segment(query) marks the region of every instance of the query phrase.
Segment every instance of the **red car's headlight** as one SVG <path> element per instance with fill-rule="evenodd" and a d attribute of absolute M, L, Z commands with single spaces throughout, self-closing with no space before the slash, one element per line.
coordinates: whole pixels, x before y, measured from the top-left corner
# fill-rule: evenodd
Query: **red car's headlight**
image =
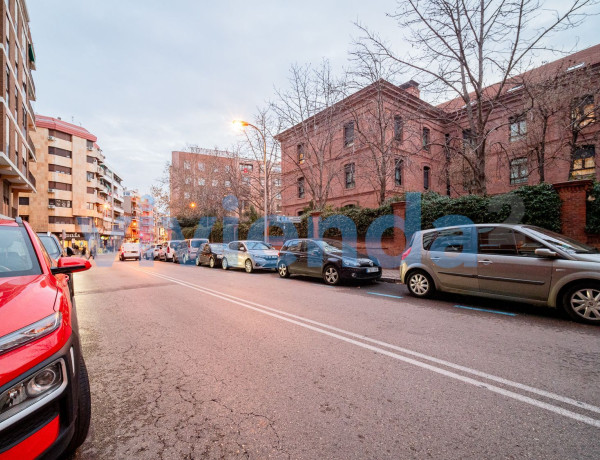
<path fill-rule="evenodd" d="M 62 315 L 59 311 L 49 316 L 43 319 L 0 338 L 0 354 L 2 354 L 49 334 L 55 330 L 61 325 Z"/>

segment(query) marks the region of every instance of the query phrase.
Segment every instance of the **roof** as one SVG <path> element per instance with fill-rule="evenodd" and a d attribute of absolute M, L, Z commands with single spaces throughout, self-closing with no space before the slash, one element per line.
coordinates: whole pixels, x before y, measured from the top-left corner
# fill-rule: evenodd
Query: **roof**
<path fill-rule="evenodd" d="M 36 114 L 36 126 L 63 132 L 94 142 L 98 141 L 96 136 L 95 136 L 84 128 L 64 121 L 57 118 L 50 117 Z"/>
<path fill-rule="evenodd" d="M 504 94 L 518 88 L 524 81 L 535 82 L 539 82 L 547 79 L 557 74 L 557 72 L 571 70 L 572 67 L 577 68 L 580 63 L 587 67 L 588 65 L 600 63 L 600 44 L 599 44 L 569 55 L 557 60 L 542 65 L 509 79 L 502 90 L 503 95 Z M 436 106 L 440 109 L 451 112 L 465 108 L 465 103 L 461 96 Z M 484 96 L 494 97 L 501 83 L 497 82 L 483 89 Z M 476 99 L 474 91 L 469 94 L 471 100 Z"/>

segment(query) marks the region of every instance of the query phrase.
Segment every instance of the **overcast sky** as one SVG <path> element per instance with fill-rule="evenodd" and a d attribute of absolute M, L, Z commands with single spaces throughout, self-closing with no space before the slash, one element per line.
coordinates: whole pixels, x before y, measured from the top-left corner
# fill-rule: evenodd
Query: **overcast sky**
<path fill-rule="evenodd" d="M 124 185 L 146 193 L 170 157 L 170 152 L 189 144 L 226 149 L 236 141 L 238 134 L 230 127 L 233 118 L 248 118 L 273 95 L 273 88 L 285 86 L 289 66 L 294 63 L 319 63 L 322 58 L 328 58 L 339 72 L 346 65 L 351 39 L 359 34 L 352 22 L 360 20 L 391 40 L 399 35 L 397 27 L 384 13 L 393 11 L 396 2 L 381 0 L 305 0 L 301 2 L 224 0 L 220 1 L 188 0 L 28 0 L 37 69 L 34 73 L 37 100 L 34 104 L 36 113 L 55 117 L 81 125 L 97 136 L 107 160 L 124 178 Z M 579 36 L 578 50 L 600 42 L 596 17 L 562 41 L 572 43 Z"/>

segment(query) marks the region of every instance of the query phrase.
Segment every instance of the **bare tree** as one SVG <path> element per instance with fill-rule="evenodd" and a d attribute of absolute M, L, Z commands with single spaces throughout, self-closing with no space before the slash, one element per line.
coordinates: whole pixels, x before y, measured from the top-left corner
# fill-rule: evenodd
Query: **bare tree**
<path fill-rule="evenodd" d="M 289 87 L 284 90 L 276 90 L 276 98 L 271 104 L 271 108 L 280 121 L 282 127 L 289 130 L 277 138 L 283 142 L 283 137 L 289 137 L 293 147 L 282 150 L 282 156 L 292 165 L 298 176 L 302 178 L 311 200 L 317 209 L 323 209 L 327 203 L 334 179 L 338 177 L 339 171 L 335 161 L 343 153 L 339 116 L 340 106 L 336 105 L 343 97 L 342 82 L 332 76 L 330 65 L 326 60 L 318 67 L 293 65 L 290 70 Z"/>
<path fill-rule="evenodd" d="M 488 137 L 498 127 L 489 125 L 491 112 L 498 106 L 510 80 L 530 66 L 533 54 L 545 46 L 545 41 L 551 33 L 577 26 L 590 14 L 590 6 L 598 4 L 597 0 L 573 0 L 565 2 L 561 10 L 547 11 L 539 0 L 422 0 L 405 0 L 398 3 L 398 9 L 390 15 L 397 22 L 410 45 L 407 53 L 400 55 L 375 33 L 364 26 L 357 24 L 364 34 L 361 41 L 364 52 L 374 53 L 394 60 L 402 70 L 411 71 L 431 92 L 439 97 L 455 96 L 456 100 L 444 107 L 453 114 L 448 119 L 460 131 L 466 130 L 473 155 L 464 155 L 463 160 L 473 172 L 474 192 L 486 194 L 486 155 Z M 534 27 L 535 20 L 539 18 L 541 12 L 550 19 L 542 26 Z"/>

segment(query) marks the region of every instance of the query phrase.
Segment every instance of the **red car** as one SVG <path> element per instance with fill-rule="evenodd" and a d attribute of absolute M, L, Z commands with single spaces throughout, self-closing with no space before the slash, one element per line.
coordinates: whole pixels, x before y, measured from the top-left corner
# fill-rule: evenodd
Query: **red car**
<path fill-rule="evenodd" d="M 68 281 L 73 272 L 88 270 L 92 266 L 88 260 L 72 257 L 61 257 L 57 260 L 49 257 L 38 237 L 28 224 L 18 218 L 14 220 L 0 219 L 0 459 L 54 458 L 73 452 L 85 440 L 89 428 L 91 412 L 89 382 L 80 344 L 76 315 L 69 291 Z"/>

